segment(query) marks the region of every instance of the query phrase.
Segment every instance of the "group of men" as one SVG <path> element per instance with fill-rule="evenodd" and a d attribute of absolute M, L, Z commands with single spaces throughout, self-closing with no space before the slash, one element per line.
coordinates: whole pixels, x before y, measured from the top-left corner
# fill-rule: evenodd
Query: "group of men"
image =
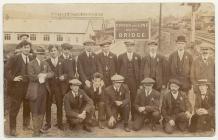
<path fill-rule="evenodd" d="M 92 51 L 96 41 L 89 39 L 83 42 L 85 50 L 78 57 L 76 62 L 71 56 L 71 45 L 66 43 L 61 45 L 62 53 L 60 56 L 58 46 L 49 44 L 48 49 L 51 58 L 45 58 L 46 50 L 40 46 L 34 51 L 34 55 L 30 56 L 31 49 L 31 43 L 24 39 L 18 46 L 21 52 L 9 58 L 6 64 L 6 71 L 8 90 L 10 97 L 9 119 L 10 123 L 10 135 L 16 136 L 16 118 L 22 102 L 23 104 L 23 130 L 30 130 L 30 112 L 31 112 L 33 128 L 33 136 L 38 136 L 52 127 L 51 116 L 51 106 L 54 102 L 57 107 L 57 122 L 56 126 L 61 130 L 65 129 L 63 121 L 63 105 L 69 127 L 72 129 L 78 124 L 82 125 L 83 129 L 89 132 L 93 131 L 91 128 L 96 122 L 102 130 L 106 125 L 111 129 L 115 128 L 122 119 L 124 123 L 124 129 L 127 133 L 131 131 L 129 123 L 129 116 L 133 122 L 132 129 L 136 131 L 141 129 L 145 123 L 150 124 L 152 131 L 156 130 L 156 125 L 162 120 L 164 131 L 171 134 L 176 127 L 183 131 L 189 128 L 191 132 L 207 128 L 207 130 L 214 129 L 214 123 L 215 115 L 214 111 L 215 105 L 214 91 L 215 77 L 215 61 L 209 54 L 210 49 L 207 45 L 202 43 L 200 47 L 201 51 L 200 55 L 194 60 L 192 55 L 185 50 L 187 42 L 184 36 L 177 36 L 176 45 L 177 50 L 170 55 L 168 60 L 158 52 L 158 42 L 152 40 L 147 43 L 149 50 L 145 56 L 141 57 L 134 52 L 135 40 L 128 40 L 124 41 L 127 51 L 118 57 L 110 51 L 111 40 L 104 40 L 99 44 L 102 49 L 102 53 L 96 54 Z M 193 88 L 196 96 L 195 106 L 192 107 L 188 98 L 188 92 Z M 167 93 L 163 95 L 161 91 L 165 89 L 169 89 Z M 43 125 L 44 116 L 47 124 Z"/>

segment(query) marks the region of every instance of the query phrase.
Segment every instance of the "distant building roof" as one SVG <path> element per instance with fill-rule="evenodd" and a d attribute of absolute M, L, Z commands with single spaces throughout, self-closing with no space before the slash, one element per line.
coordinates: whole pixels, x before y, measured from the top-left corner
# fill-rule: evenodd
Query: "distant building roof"
<path fill-rule="evenodd" d="M 87 30 L 90 25 L 90 21 L 88 20 L 38 20 L 36 19 L 32 20 L 14 19 L 10 19 L 8 20 L 4 20 L 3 23 L 3 31 L 6 32 L 46 32 L 65 33 L 77 33 L 81 34 L 86 33 Z"/>

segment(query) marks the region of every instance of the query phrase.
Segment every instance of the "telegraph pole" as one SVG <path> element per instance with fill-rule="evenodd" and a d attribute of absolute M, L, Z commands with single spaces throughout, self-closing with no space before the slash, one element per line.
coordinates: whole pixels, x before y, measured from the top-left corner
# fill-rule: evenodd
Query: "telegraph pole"
<path fill-rule="evenodd" d="M 162 17 L 162 3 L 160 3 L 160 7 L 159 16 L 159 39 L 158 37 L 159 41 L 159 48 L 162 49 L 161 46 L 161 31 Z"/>

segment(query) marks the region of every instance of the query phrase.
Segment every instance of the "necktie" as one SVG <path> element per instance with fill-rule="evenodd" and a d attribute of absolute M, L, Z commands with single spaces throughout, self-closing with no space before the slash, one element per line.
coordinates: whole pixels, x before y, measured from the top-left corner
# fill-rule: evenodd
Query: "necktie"
<path fill-rule="evenodd" d="M 28 61 L 28 57 L 26 55 L 25 66 L 25 73 L 27 76 L 27 72 L 28 66 L 27 68 Z"/>

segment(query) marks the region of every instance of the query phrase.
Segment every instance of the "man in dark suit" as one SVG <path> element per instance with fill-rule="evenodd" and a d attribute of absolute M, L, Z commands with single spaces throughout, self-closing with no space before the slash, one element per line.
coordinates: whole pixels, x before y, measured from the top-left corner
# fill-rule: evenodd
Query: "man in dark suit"
<path fill-rule="evenodd" d="M 96 44 L 95 43 L 93 40 L 90 39 L 85 41 L 84 42 L 83 44 L 85 48 L 85 51 L 81 53 L 78 57 L 78 72 L 81 80 L 83 84 L 83 87 L 85 90 L 91 87 L 91 79 L 93 75 L 95 72 L 99 72 L 102 73 L 99 61 L 98 60 L 97 55 L 93 53 L 92 47 Z"/>
<path fill-rule="evenodd" d="M 20 108 L 22 101 L 23 103 L 23 129 L 26 130 L 31 129 L 29 128 L 30 122 L 30 110 L 28 101 L 24 98 L 26 94 L 29 81 L 28 70 L 28 65 L 32 58 L 29 55 L 31 48 L 31 43 L 27 41 L 23 41 L 18 45 L 21 46 L 22 53 L 18 55 L 15 55 L 10 58 L 9 59 L 6 64 L 6 70 L 7 82 L 8 88 L 7 86 L 7 91 L 10 97 L 10 106 L 9 113 L 10 131 L 10 135 L 15 136 L 16 134 L 16 118 Z"/>
<path fill-rule="evenodd" d="M 54 74 L 51 70 L 50 66 L 48 64 L 45 60 L 45 51 L 42 47 L 38 47 L 36 51 L 36 59 L 35 59 L 32 61 L 30 63 L 28 67 L 28 73 L 30 76 L 30 82 L 28 86 L 28 90 L 26 95 L 26 99 L 28 99 L 30 103 L 31 112 L 32 116 L 33 132 L 33 136 L 38 138 L 43 131 L 41 130 L 43 125 L 44 116 L 46 111 L 46 101 L 47 97 L 51 94 L 51 90 L 48 83 L 48 79 L 52 78 L 54 75 Z"/>
<path fill-rule="evenodd" d="M 199 79 L 196 84 L 197 87 L 198 85 L 199 91 L 196 95 L 195 102 L 195 112 L 191 119 L 191 122 L 189 130 L 192 132 L 201 131 L 210 131 L 211 129 L 215 130 L 215 97 L 214 93 L 210 93 L 210 92 L 208 89 L 209 84 L 207 79 Z"/>
<path fill-rule="evenodd" d="M 87 131 L 88 132 L 92 132 L 91 128 L 87 125 L 89 124 L 94 112 L 94 107 L 93 102 L 86 94 L 83 90 L 78 87 L 82 84 L 78 79 L 73 79 L 69 81 L 71 90 L 64 96 L 64 107 L 66 114 L 67 121 L 69 124 L 70 128 L 74 128 L 76 124 L 81 124 L 83 125 L 83 129 Z"/>
<path fill-rule="evenodd" d="M 68 78 L 65 76 L 69 73 L 63 73 L 63 60 L 58 57 L 58 47 L 54 45 L 49 45 L 48 49 L 50 54 L 50 58 L 46 60 L 50 67 L 52 71 L 53 73 L 54 71 L 54 77 L 48 80 L 51 90 L 51 94 L 47 99 L 46 119 L 46 123 L 43 129 L 47 131 L 50 127 L 51 129 L 51 109 L 53 98 L 55 98 L 55 102 L 57 107 L 57 127 L 61 130 L 63 130 L 63 122 L 62 124 L 63 118 L 63 113 L 62 109 L 63 105 L 63 98 L 64 94 L 61 88 L 61 82 Z"/>
<path fill-rule="evenodd" d="M 170 78 L 174 78 L 178 79 L 181 83 L 180 91 L 181 90 L 184 92 L 188 93 L 188 92 L 191 88 L 190 74 L 192 62 L 193 60 L 192 56 L 186 51 L 185 52 L 186 42 L 185 36 L 178 36 L 176 42 L 177 51 L 173 52 L 169 57 L 169 66 Z"/>
<path fill-rule="evenodd" d="M 137 112 L 136 113 L 135 120 L 133 123 L 133 130 L 137 131 L 141 129 L 144 123 L 145 119 L 149 119 L 150 121 L 151 126 L 151 130 L 154 131 L 156 130 L 156 124 L 160 119 L 161 117 L 159 107 L 160 109 L 160 93 L 154 89 L 152 89 L 153 86 L 155 82 L 152 78 L 146 78 L 140 83 L 144 86 L 143 87 L 142 89 L 138 89 L 137 95 L 134 104 L 134 106 Z"/>
<path fill-rule="evenodd" d="M 61 88 L 63 93 L 66 94 L 68 92 L 69 88 L 69 80 L 73 78 L 74 78 L 75 74 L 75 62 L 74 57 L 73 59 L 70 53 L 70 51 L 72 47 L 70 44 L 66 43 L 65 43 L 61 45 L 62 49 L 62 55 L 59 57 L 62 61 L 63 66 L 61 74 L 62 72 L 64 75 L 64 80 L 61 81 Z"/>
<path fill-rule="evenodd" d="M 155 80 L 156 81 L 153 88 L 159 91 L 160 93 L 161 89 L 165 89 L 167 85 L 168 79 L 168 70 L 167 63 L 168 63 L 165 57 L 160 54 L 157 53 L 158 45 L 158 44 L 156 41 L 152 40 L 148 42 L 149 49 L 149 53 L 143 58 L 142 57 L 141 66 L 141 71 L 140 69 L 141 75 L 141 80 L 145 79 L 143 78 L 149 77 Z"/>
<path fill-rule="evenodd" d="M 106 108 L 109 120 L 108 121 L 108 126 L 110 129 L 114 129 L 116 126 L 119 120 L 119 114 L 124 121 L 124 129 L 126 132 L 130 132 L 130 130 L 128 126 L 129 115 L 130 97 L 130 93 L 127 85 L 123 84 L 124 80 L 124 77 L 120 75 L 115 75 L 111 77 L 111 79 L 113 83 L 113 85 L 109 86 L 105 89 L 105 92 Z"/>
<path fill-rule="evenodd" d="M 189 120 L 191 116 L 191 105 L 186 95 L 186 94 L 183 93 L 179 91 L 179 90 L 181 83 L 176 79 L 170 79 L 169 84 L 170 91 L 166 94 L 164 95 L 161 109 L 161 113 L 163 117 L 163 121 L 162 122 L 164 129 L 165 132 L 169 134 L 173 133 L 174 129 L 177 127 L 178 127 L 180 131 L 184 131 L 187 129 Z"/>
<path fill-rule="evenodd" d="M 98 56 L 100 64 L 103 74 L 104 82 L 106 87 L 112 84 L 111 77 L 116 73 L 117 63 L 117 56 L 111 52 L 109 51 L 110 47 L 110 46 L 112 43 L 112 41 L 110 40 L 106 40 L 100 43 L 100 47 L 102 48 L 102 52 L 98 54 Z"/>
<path fill-rule="evenodd" d="M 215 93 L 215 61 L 213 57 L 211 56 L 210 55 L 210 48 L 207 43 L 203 43 L 199 45 L 200 51 L 200 56 L 195 59 L 192 65 L 191 70 L 191 81 L 195 92 L 199 92 L 198 90 L 198 86 L 196 86 L 197 81 L 201 79 L 207 79 L 210 84 L 209 86 L 209 90 L 211 90 L 211 93 Z"/>
<path fill-rule="evenodd" d="M 134 52 L 133 52 L 135 44 L 134 40 L 128 40 L 124 42 L 125 46 L 126 44 L 127 52 L 122 54 L 118 56 L 118 73 L 123 76 L 125 77 L 125 82 L 128 86 L 130 90 L 131 106 L 131 119 L 134 120 L 134 114 L 135 111 L 133 106 L 132 103 L 134 103 L 135 98 L 140 79 L 140 63 L 141 59 L 139 55 Z"/>

